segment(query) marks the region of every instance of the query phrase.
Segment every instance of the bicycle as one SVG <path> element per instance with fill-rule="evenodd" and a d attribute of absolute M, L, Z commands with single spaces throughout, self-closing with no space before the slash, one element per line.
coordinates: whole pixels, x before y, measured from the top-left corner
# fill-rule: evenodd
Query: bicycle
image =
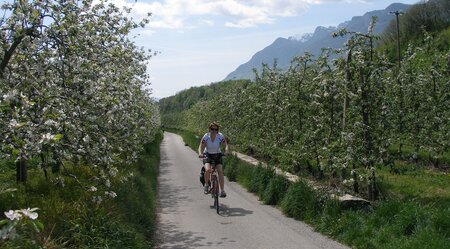
<path fill-rule="evenodd" d="M 215 160 L 211 160 L 210 164 L 211 166 L 211 171 L 209 185 L 210 187 L 209 192 L 211 193 L 211 197 L 214 199 L 214 203 L 213 205 L 216 210 L 217 214 L 221 213 L 220 212 L 219 199 L 220 192 L 219 191 L 219 187 L 218 172 L 217 172 Z M 203 157 L 199 157 L 202 158 L 208 158 L 204 155 Z"/>

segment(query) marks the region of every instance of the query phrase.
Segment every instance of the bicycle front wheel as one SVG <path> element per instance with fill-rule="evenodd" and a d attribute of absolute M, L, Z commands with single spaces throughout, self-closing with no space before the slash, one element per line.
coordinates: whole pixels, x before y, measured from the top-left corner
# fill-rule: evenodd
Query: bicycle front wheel
<path fill-rule="evenodd" d="M 213 192 L 212 190 L 214 201 L 214 206 L 216 209 L 217 214 L 219 214 L 219 189 L 218 182 L 216 177 L 214 177 L 213 184 Z"/>

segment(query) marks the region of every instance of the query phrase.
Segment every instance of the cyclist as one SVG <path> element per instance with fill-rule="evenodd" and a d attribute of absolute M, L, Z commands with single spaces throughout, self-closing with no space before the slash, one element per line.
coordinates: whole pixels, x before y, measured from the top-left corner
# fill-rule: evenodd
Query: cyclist
<path fill-rule="evenodd" d="M 217 172 L 219 177 L 220 189 L 221 191 L 219 196 L 223 198 L 226 197 L 226 193 L 224 189 L 224 181 L 222 155 L 220 146 L 224 146 L 225 150 L 225 155 L 229 154 L 228 153 L 228 145 L 225 136 L 219 132 L 219 124 L 213 121 L 209 126 L 209 132 L 205 133 L 200 142 L 198 150 L 199 157 L 207 156 L 203 161 L 205 169 L 204 179 L 205 181 L 204 190 L 204 194 L 209 194 L 209 182 L 211 171 L 211 162 L 214 161 L 215 163 Z"/>

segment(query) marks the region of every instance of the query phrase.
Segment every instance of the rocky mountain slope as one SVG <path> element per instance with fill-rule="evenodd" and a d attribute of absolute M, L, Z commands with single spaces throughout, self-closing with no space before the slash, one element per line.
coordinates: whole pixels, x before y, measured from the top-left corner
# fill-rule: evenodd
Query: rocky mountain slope
<path fill-rule="evenodd" d="M 373 15 L 378 17 L 377 23 L 374 30 L 375 34 L 380 34 L 396 16 L 389 13 L 392 11 L 404 11 L 412 5 L 393 3 L 383 10 L 375 10 L 367 13 L 362 16 L 355 16 L 349 21 L 342 23 L 335 27 L 326 27 L 318 26 L 312 34 L 306 34 L 294 36 L 287 38 L 278 38 L 271 44 L 255 54 L 249 61 L 241 65 L 227 76 L 224 80 L 248 79 L 254 79 L 254 74 L 253 69 L 257 69 L 260 73 L 263 63 L 272 65 L 275 59 L 277 60 L 277 67 L 283 70 L 288 68 L 293 57 L 301 55 L 308 52 L 314 55 L 319 55 L 322 48 L 341 48 L 347 38 L 343 37 L 333 38 L 331 34 L 345 27 L 348 31 L 366 33 Z"/>

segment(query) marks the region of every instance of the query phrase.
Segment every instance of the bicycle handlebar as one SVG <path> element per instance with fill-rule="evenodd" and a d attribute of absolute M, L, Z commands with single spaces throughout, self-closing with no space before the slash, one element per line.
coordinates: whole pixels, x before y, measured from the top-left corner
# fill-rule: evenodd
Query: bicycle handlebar
<path fill-rule="evenodd" d="M 206 158 L 208 157 L 204 154 L 197 156 L 202 159 Z M 225 154 L 226 153 L 221 153 L 223 158 L 224 157 L 225 157 L 229 155 L 229 153 Z"/>

